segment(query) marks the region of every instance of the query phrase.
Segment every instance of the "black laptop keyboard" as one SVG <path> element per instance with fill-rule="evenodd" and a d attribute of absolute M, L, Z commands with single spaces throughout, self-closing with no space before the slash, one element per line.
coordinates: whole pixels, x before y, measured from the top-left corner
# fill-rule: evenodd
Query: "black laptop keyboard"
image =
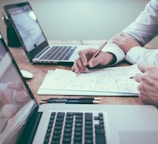
<path fill-rule="evenodd" d="M 40 59 L 45 60 L 68 60 L 76 48 L 76 46 L 53 46 L 45 55 L 40 58 Z"/>
<path fill-rule="evenodd" d="M 98 113 L 97 115 L 93 116 L 93 113 L 73 112 L 66 112 L 68 113 L 62 112 L 52 112 L 47 130 L 44 142 L 44 144 L 106 144 L 105 132 L 104 125 L 103 113 Z"/>

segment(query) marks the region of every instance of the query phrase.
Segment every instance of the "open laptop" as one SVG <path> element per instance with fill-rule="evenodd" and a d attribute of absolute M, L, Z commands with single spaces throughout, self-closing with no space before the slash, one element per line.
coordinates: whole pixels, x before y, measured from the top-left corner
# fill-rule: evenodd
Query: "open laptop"
<path fill-rule="evenodd" d="M 153 106 L 133 105 L 113 105 L 77 104 L 46 104 L 38 105 L 27 84 L 23 78 L 16 63 L 15 62 L 1 35 L 0 36 L 0 54 L 2 54 L 0 61 L 0 144 L 12 144 L 16 143 L 21 144 L 52 144 L 114 144 L 158 144 L 158 112 L 157 108 Z"/>
<path fill-rule="evenodd" d="M 7 5 L 3 6 L 4 9 L 11 23 L 19 38 L 29 60 L 33 63 L 45 63 L 43 64 L 50 63 L 55 64 L 55 63 L 68 65 L 72 65 L 75 59 L 77 59 L 78 55 L 78 51 L 85 48 L 91 46 L 79 45 L 49 45 L 47 40 L 33 10 L 29 2 L 21 2 L 23 3 L 19 3 Z"/>

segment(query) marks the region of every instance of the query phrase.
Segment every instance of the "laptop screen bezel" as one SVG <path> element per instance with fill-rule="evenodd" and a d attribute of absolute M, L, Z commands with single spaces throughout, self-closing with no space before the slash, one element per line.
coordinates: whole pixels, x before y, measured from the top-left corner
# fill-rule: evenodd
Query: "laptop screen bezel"
<path fill-rule="evenodd" d="M 3 37 L 1 33 L 0 34 L 0 40 L 5 50 L 9 56 L 11 60 L 11 62 L 19 76 L 19 77 L 22 81 L 24 85 L 27 90 L 28 93 L 30 97 L 34 102 L 33 107 L 32 105 L 31 111 L 29 111 L 28 115 L 23 124 L 23 127 L 21 127 L 20 131 L 17 132 L 21 132 L 17 135 L 19 136 L 15 138 L 17 138 L 17 142 L 20 140 L 18 139 L 22 137 L 21 136 L 24 132 L 25 129 L 23 128 L 27 127 L 28 123 L 27 121 L 32 118 L 32 117 L 36 112 L 37 114 L 37 112 L 39 108 L 37 101 L 33 95 L 33 94 L 30 89 L 28 85 L 23 77 L 17 64 L 15 60 L 14 59 L 14 58 L 6 44 Z M 28 136 L 29 135 L 25 136 L 28 137 Z M 9 140 L 8 138 L 7 142 Z M 15 133 L 14 135 L 16 135 Z"/>
<path fill-rule="evenodd" d="M 2 43 L 6 51 L 9 55 L 9 56 L 11 59 L 12 63 L 17 71 L 19 76 L 20 76 L 20 78 L 24 84 L 26 88 L 28 91 L 28 92 L 32 99 L 34 99 L 36 102 L 37 103 L 36 99 L 34 98 L 33 94 L 30 89 L 23 76 L 22 77 L 22 73 L 21 73 L 19 68 L 15 60 L 14 59 L 14 58 L 6 44 L 3 37 L 1 33 L 0 34 L 0 40 Z"/>
<path fill-rule="evenodd" d="M 32 59 L 40 52 L 45 48 L 49 46 L 48 42 L 44 33 L 38 21 L 38 18 L 36 21 L 39 26 L 41 31 L 43 35 L 45 40 L 39 45 L 37 46 L 35 46 L 35 48 L 29 52 L 28 52 L 26 47 L 25 46 L 24 42 L 18 31 L 10 14 L 9 15 L 9 10 L 15 8 L 27 6 L 29 6 L 32 11 L 34 12 L 29 2 L 20 2 L 22 3 L 17 3 L 5 5 L 3 5 L 3 8 L 8 18 L 8 21 L 9 19 L 11 25 L 15 31 L 21 43 L 23 48 L 24 48 L 24 50 L 30 62 L 32 62 Z"/>

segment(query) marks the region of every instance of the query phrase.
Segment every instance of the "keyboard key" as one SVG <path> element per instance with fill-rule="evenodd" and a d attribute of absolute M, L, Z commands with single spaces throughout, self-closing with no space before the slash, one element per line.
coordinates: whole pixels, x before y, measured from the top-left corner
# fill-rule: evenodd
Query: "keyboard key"
<path fill-rule="evenodd" d="M 86 139 L 85 142 L 85 144 L 93 144 L 93 140 L 91 139 Z"/>
<path fill-rule="evenodd" d="M 44 144 L 52 143 L 53 144 L 61 144 L 59 143 L 66 144 L 72 144 L 70 143 L 77 144 L 106 144 L 105 130 L 104 121 L 104 117 L 103 113 L 98 113 L 98 115 L 93 116 L 93 113 L 88 112 L 84 113 L 80 112 L 75 113 L 71 112 L 66 113 L 62 112 L 57 112 L 59 113 L 53 113 L 51 114 L 49 123 L 47 131 L 44 142 Z M 92 122 L 95 121 L 97 122 Z"/>
<path fill-rule="evenodd" d="M 86 113 L 85 116 L 85 120 L 88 121 L 92 121 L 92 113 Z"/>
<path fill-rule="evenodd" d="M 96 137 L 96 144 L 106 144 L 105 137 L 103 134 L 97 134 Z"/>
<path fill-rule="evenodd" d="M 76 48 L 76 46 L 54 46 L 48 51 L 46 51 L 48 52 L 44 54 L 40 59 L 43 60 L 68 60 Z"/>

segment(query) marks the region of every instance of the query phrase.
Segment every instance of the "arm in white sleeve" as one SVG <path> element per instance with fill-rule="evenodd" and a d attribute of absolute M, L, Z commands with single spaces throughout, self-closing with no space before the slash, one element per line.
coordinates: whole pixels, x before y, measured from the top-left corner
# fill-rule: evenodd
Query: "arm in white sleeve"
<path fill-rule="evenodd" d="M 128 34 L 134 38 L 136 40 L 143 46 L 151 40 L 156 36 L 157 36 L 158 32 L 158 0 L 151 0 L 146 6 L 144 10 L 145 11 L 142 11 L 134 22 L 130 24 L 127 28 L 123 30 L 123 32 Z"/>
<path fill-rule="evenodd" d="M 139 63 L 145 63 L 143 62 L 151 64 L 156 65 L 158 66 L 158 49 L 147 49 L 142 47 L 136 46 L 129 50 L 125 57 L 126 60 L 132 64 Z"/>
<path fill-rule="evenodd" d="M 102 51 L 104 52 L 108 52 L 113 54 L 116 58 L 116 59 L 115 63 L 111 64 L 113 65 L 118 63 L 124 59 L 125 57 L 125 55 L 123 51 L 120 47 L 113 43 L 109 42 L 108 43 L 105 47 L 104 47 Z"/>

